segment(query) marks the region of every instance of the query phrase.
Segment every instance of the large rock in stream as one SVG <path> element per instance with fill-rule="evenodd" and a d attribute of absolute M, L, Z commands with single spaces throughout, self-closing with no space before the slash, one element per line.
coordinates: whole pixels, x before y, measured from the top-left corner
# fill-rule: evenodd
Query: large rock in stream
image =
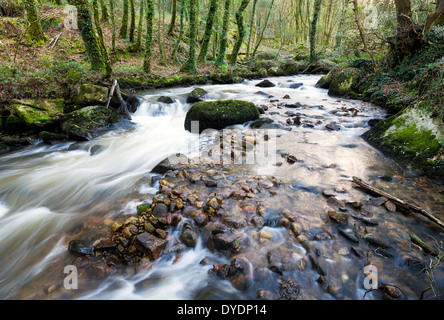
<path fill-rule="evenodd" d="M 185 129 L 191 132 L 191 123 L 194 121 L 198 121 L 199 127 L 199 133 L 210 128 L 220 130 L 230 125 L 241 124 L 258 119 L 260 115 L 259 111 L 255 104 L 250 102 L 239 100 L 221 100 L 219 101 L 213 101 L 199 102 L 192 106 L 188 112 L 185 119 Z"/>
<path fill-rule="evenodd" d="M 63 116 L 61 120 L 61 128 L 64 133 L 67 134 L 70 139 L 77 140 L 91 140 L 96 136 L 96 132 L 100 129 L 104 129 L 119 119 L 112 109 L 101 106 L 88 106 L 90 107 L 85 107 Z"/>

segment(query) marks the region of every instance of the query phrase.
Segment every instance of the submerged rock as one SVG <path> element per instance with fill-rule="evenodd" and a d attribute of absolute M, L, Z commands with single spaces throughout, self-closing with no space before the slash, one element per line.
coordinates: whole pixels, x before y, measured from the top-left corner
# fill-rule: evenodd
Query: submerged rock
<path fill-rule="evenodd" d="M 258 87 L 275 87 L 275 84 L 270 81 L 266 79 L 266 80 L 261 81 L 261 82 L 255 85 Z"/>

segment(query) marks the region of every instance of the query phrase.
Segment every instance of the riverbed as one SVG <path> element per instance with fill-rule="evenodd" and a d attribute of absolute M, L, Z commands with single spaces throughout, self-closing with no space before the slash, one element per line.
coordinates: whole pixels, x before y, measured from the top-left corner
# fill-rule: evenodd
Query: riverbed
<path fill-rule="evenodd" d="M 199 237 L 195 247 L 181 251 L 179 255 L 163 255 L 142 272 L 126 265 L 111 273 L 107 269 L 81 281 L 77 289 L 66 289 L 64 268 L 79 259 L 67 249 L 70 240 L 107 233 L 113 221 L 136 215 L 138 205 L 148 202 L 159 190 L 161 175 L 150 172 L 158 163 L 173 154 L 182 153 L 191 158 L 200 157 L 203 163 L 214 150 L 216 131 L 199 135 L 186 131 L 183 124 L 189 105 L 185 100 L 192 87 L 174 88 L 139 92 L 142 102 L 130 121 L 123 120 L 91 141 L 80 143 L 67 142 L 49 146 L 37 140 L 30 147 L 0 156 L 0 298 L 5 299 L 254 299 L 265 296 L 273 298 L 282 297 L 282 285 L 286 283 L 298 288 L 294 297 L 301 299 L 364 299 L 399 298 L 403 299 L 442 298 L 435 290 L 444 286 L 442 267 L 425 272 L 434 260 L 410 241 L 409 232 L 413 232 L 438 249 L 443 249 L 444 232 L 422 217 L 391 210 L 352 184 L 352 177 L 357 177 L 404 200 L 414 203 L 444 219 L 444 186 L 427 178 L 415 176 L 367 144 L 361 137 L 373 121 L 386 117 L 384 110 L 370 103 L 327 96 L 327 91 L 314 86 L 321 76 L 308 75 L 270 78 L 275 87 L 260 88 L 256 86 L 261 80 L 244 81 L 238 84 L 200 86 L 207 91 L 208 100 L 240 99 L 253 102 L 264 110 L 263 116 L 272 119 L 279 129 L 251 128 L 249 124 L 234 126 L 229 133 L 241 137 L 255 137 L 255 149 L 266 146 L 270 162 L 223 165 L 213 158 L 213 178 L 224 187 L 240 188 L 246 184 L 252 194 L 249 198 L 257 210 L 259 202 L 267 211 L 263 225 L 250 223 L 251 215 L 233 200 L 227 200 L 225 216 L 243 214 L 249 218 L 235 231 L 247 238 L 245 252 L 256 252 L 265 263 L 262 267 L 250 259 L 252 267 L 235 277 L 219 277 L 213 265 L 229 265 L 233 255 L 210 248 L 203 237 Z M 284 209 L 295 213 L 309 243 L 309 251 L 281 221 Z M 367 276 L 363 270 L 370 265 L 376 270 L 378 283 L 398 290 L 399 296 L 369 290 Z M 332 210 L 349 213 L 348 225 L 339 225 L 327 213 Z M 359 243 L 355 243 L 338 231 L 351 229 L 362 236 Z M 381 240 L 389 248 L 376 248 L 366 241 L 371 235 Z M 274 184 L 268 188 L 266 182 L 255 194 L 252 186 L 260 181 L 270 181 L 271 177 Z M 182 224 L 169 231 L 171 239 L 179 239 Z M 169 96 L 175 100 L 173 104 L 158 103 L 159 96 Z M 171 183 L 183 184 L 185 180 L 170 176 Z"/>

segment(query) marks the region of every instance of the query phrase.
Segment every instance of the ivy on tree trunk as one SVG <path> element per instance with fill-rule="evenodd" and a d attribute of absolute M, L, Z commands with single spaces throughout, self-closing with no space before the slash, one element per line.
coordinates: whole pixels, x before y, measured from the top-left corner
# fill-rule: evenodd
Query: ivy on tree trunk
<path fill-rule="evenodd" d="M 197 16 L 196 4 L 197 0 L 189 0 L 189 29 L 188 33 L 189 41 L 189 52 L 187 61 L 182 65 L 181 70 L 182 72 L 196 73 L 197 71 L 195 52 L 196 52 L 196 47 L 197 25 L 197 19 L 196 14 Z"/>
<path fill-rule="evenodd" d="M 206 62 L 206 59 L 208 51 L 210 41 L 212 33 L 213 33 L 213 26 L 215 18 L 216 13 L 217 15 L 218 7 L 218 0 L 211 0 L 207 18 L 206 20 L 206 24 L 205 29 L 199 54 L 198 59 L 199 62 Z"/>
<path fill-rule="evenodd" d="M 99 45 L 94 31 L 88 2 L 85 0 L 70 0 L 69 3 L 77 7 L 77 11 L 78 13 L 77 17 L 78 27 L 83 41 L 85 46 L 86 50 L 91 66 L 91 70 L 103 70 L 104 66 Z"/>
<path fill-rule="evenodd" d="M 322 0 L 315 0 L 314 4 L 314 8 L 313 17 L 311 22 L 310 35 L 310 61 L 312 62 L 316 60 L 317 59 L 316 50 L 316 42 L 317 24 L 321 8 L 322 2 Z"/>
<path fill-rule="evenodd" d="M 129 0 L 123 0 L 123 7 L 122 20 L 120 29 L 119 34 L 119 38 L 125 39 L 127 36 L 128 28 L 128 24 L 129 6 Z"/>
<path fill-rule="evenodd" d="M 243 21 L 243 13 L 247 7 L 249 3 L 249 0 L 242 0 L 241 4 L 238 10 L 235 14 L 237 26 L 238 26 L 238 37 L 234 45 L 230 58 L 230 63 L 231 65 L 235 65 L 237 60 L 237 57 L 239 53 L 241 47 L 246 33 Z"/>
<path fill-rule="evenodd" d="M 230 10 L 231 0 L 225 0 L 224 11 L 222 27 L 220 35 L 220 44 L 217 59 L 215 62 L 215 65 L 220 66 L 226 65 L 225 59 L 225 55 L 227 47 L 228 37 L 228 28 L 230 16 Z"/>
<path fill-rule="evenodd" d="M 153 42 L 153 29 L 154 7 L 154 0 L 146 0 L 147 2 L 147 11 L 146 15 L 147 27 L 147 33 L 146 38 L 145 53 L 143 65 L 143 69 L 145 72 L 150 73 L 151 71 L 152 48 Z"/>

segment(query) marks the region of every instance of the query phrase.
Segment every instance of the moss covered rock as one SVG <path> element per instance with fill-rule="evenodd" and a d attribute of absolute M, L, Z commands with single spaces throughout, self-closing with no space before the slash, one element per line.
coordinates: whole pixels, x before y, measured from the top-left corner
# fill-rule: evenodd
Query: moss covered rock
<path fill-rule="evenodd" d="M 95 137 L 98 130 L 103 129 L 107 127 L 118 120 L 118 117 L 112 109 L 101 106 L 88 106 L 90 107 L 85 107 L 63 116 L 61 120 L 61 128 L 64 133 L 67 134 L 70 139 L 77 140 L 89 140 Z"/>
<path fill-rule="evenodd" d="M 329 87 L 329 91 L 328 94 L 332 96 L 345 96 L 351 92 L 353 86 L 359 79 L 361 75 L 361 71 L 356 68 L 346 68 L 340 72 L 336 75 L 332 77 Z"/>
<path fill-rule="evenodd" d="M 442 142 L 444 139 L 444 131 L 439 119 L 433 119 L 430 114 L 416 107 L 409 107 L 399 113 L 379 122 L 363 135 L 368 142 L 399 162 L 405 166 L 409 167 L 419 174 L 427 174 L 444 180 L 444 160 Z"/>
<path fill-rule="evenodd" d="M 187 97 L 186 102 L 189 103 L 194 103 L 202 101 L 204 101 L 207 94 L 207 93 L 208 92 L 201 88 L 194 88 L 196 89 L 192 90 Z"/>
<path fill-rule="evenodd" d="M 199 102 L 192 106 L 188 112 L 185 119 L 185 129 L 191 132 L 191 121 L 198 121 L 199 125 L 199 133 L 206 129 L 212 128 L 213 129 L 220 130 L 228 126 L 238 124 L 242 124 L 246 122 L 258 119 L 260 114 L 258 109 L 254 103 L 240 100 L 222 100 L 218 101 L 213 101 Z"/>
<path fill-rule="evenodd" d="M 108 98 L 109 89 L 105 87 L 100 86 L 91 84 L 82 84 L 79 89 L 79 91 L 73 102 L 78 105 L 83 105 L 104 104 L 107 102 Z"/>
<path fill-rule="evenodd" d="M 24 99 L 22 100 L 13 100 L 12 102 L 15 116 L 21 119 L 27 127 L 33 130 L 41 130 L 48 127 L 53 126 L 55 122 L 62 113 L 63 111 L 64 99 L 59 99 L 38 101 L 30 99 Z"/>

